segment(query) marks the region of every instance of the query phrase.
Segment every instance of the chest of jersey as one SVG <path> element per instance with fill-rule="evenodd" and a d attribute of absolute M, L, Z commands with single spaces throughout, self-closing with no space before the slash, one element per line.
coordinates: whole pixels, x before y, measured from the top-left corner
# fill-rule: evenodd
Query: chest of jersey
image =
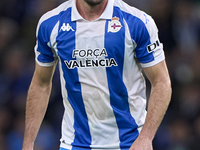
<path fill-rule="evenodd" d="M 124 55 L 124 50 L 127 45 L 125 38 L 125 26 L 122 20 L 114 16 L 114 19 L 110 20 L 99 20 L 91 22 L 85 21 L 70 22 L 64 21 L 66 22 L 60 22 L 59 32 L 56 41 L 57 43 L 58 55 L 62 61 L 64 61 L 68 69 L 81 68 L 93 68 L 118 66 L 119 63 L 122 63 Z M 133 47 L 132 46 L 131 38 L 129 42 L 129 47 Z"/>

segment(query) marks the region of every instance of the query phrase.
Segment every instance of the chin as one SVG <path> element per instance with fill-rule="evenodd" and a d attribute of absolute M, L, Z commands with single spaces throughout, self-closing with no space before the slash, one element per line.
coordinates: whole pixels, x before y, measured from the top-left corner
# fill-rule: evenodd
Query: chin
<path fill-rule="evenodd" d="M 85 2 L 91 6 L 95 6 L 100 4 L 105 0 L 84 0 Z"/>

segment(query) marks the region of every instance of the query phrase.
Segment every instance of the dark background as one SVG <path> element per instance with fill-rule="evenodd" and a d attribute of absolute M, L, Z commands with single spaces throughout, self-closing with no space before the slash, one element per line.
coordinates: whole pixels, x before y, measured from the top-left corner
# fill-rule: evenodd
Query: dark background
<path fill-rule="evenodd" d="M 165 55 L 171 78 L 173 91 L 172 98 L 169 108 L 154 140 L 154 150 L 200 150 L 200 60 L 200 0 L 125 0 L 131 5 L 143 10 L 154 18 L 159 30 L 159 36 L 160 40 L 164 45 Z M 0 150 L 21 150 L 23 138 L 26 95 L 32 76 L 34 69 L 34 53 L 36 25 L 41 15 L 62 3 L 64 0 L 0 0 Z M 38 135 L 35 145 L 35 149 L 40 150 L 58 150 L 60 135 L 60 129 L 63 110 L 62 101 L 60 94 L 60 83 L 58 70 L 56 70 L 53 80 L 53 86 L 50 101 L 46 115 Z M 147 93 L 150 92 L 148 87 Z"/>

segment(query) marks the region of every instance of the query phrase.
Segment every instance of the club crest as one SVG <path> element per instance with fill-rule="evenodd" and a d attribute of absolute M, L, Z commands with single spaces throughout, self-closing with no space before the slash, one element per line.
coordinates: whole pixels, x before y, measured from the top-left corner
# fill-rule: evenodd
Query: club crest
<path fill-rule="evenodd" d="M 108 32 L 113 32 L 114 33 L 118 32 L 121 28 L 122 26 L 120 22 L 118 17 L 113 17 L 111 21 L 108 22 Z"/>

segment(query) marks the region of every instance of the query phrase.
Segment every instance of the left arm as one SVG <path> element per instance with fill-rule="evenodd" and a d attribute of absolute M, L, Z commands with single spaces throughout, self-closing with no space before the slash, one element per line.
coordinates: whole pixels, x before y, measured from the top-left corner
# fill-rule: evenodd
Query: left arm
<path fill-rule="evenodd" d="M 170 79 L 165 61 L 163 61 L 152 67 L 144 68 L 144 71 L 151 84 L 151 92 L 149 101 L 148 106 L 147 114 L 144 126 L 140 133 L 138 137 L 132 145 L 130 149 L 131 150 L 153 150 L 152 145 L 152 141 L 161 122 L 164 116 L 169 104 L 171 97 L 171 91 L 172 93 Z"/>

